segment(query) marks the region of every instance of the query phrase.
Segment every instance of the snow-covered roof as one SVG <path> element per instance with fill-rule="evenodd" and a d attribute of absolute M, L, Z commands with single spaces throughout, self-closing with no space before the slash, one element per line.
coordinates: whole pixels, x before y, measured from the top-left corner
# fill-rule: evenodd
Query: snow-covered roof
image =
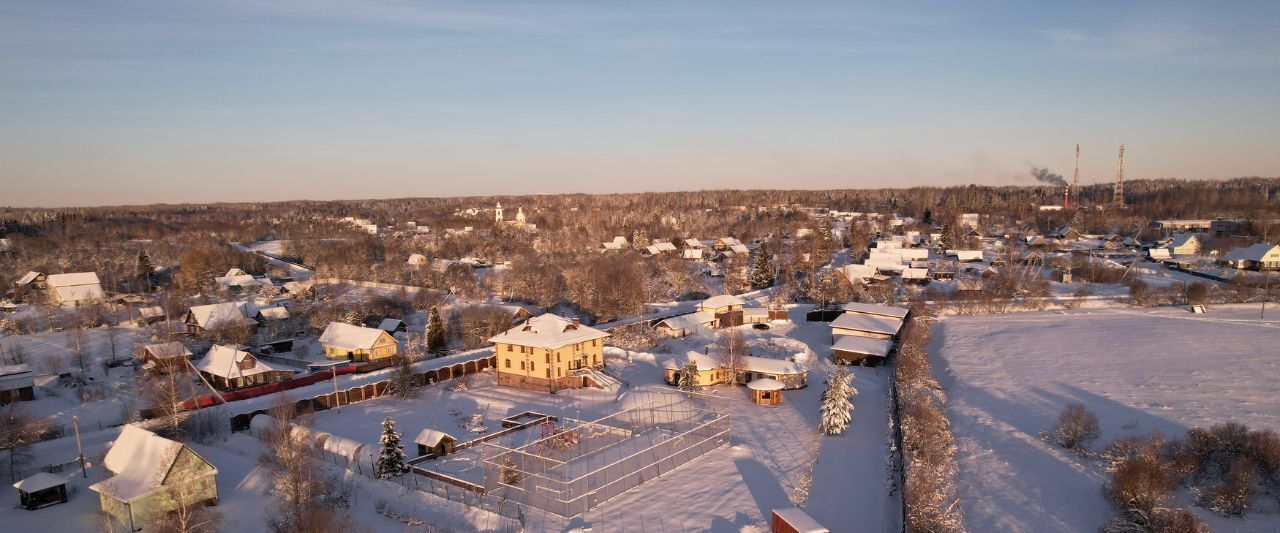
<path fill-rule="evenodd" d="M 718 367 L 719 365 L 715 358 L 697 351 L 688 351 L 684 357 L 673 357 L 666 360 L 663 363 L 664 368 L 671 369 L 680 369 L 687 361 L 691 360 L 696 363 L 698 371 L 711 371 Z"/>
<path fill-rule="evenodd" d="M 29 372 L 31 371 L 28 364 L 22 363 L 24 364 L 0 365 L 0 376 L 7 376 Z"/>
<path fill-rule="evenodd" d="M 644 248 L 645 252 L 650 255 L 657 255 L 661 254 L 661 252 L 656 245 L 651 245 Z"/>
<path fill-rule="evenodd" d="M 1260 262 L 1264 260 L 1268 254 L 1280 253 L 1280 246 L 1266 243 L 1257 243 L 1247 247 L 1233 249 L 1226 255 L 1225 259 L 1229 261 L 1251 261 Z"/>
<path fill-rule="evenodd" d="M 700 240 L 696 239 L 688 238 L 690 239 L 684 239 L 684 241 L 686 248 L 699 249 L 705 247 Z"/>
<path fill-rule="evenodd" d="M 698 305 L 698 309 L 712 309 L 734 305 L 743 306 L 745 301 L 735 295 L 719 295 L 708 298 Z"/>
<path fill-rule="evenodd" d="M 652 246 L 656 247 L 659 251 L 666 252 L 671 252 L 676 250 L 676 246 L 672 243 L 668 241 L 659 241 Z"/>
<path fill-rule="evenodd" d="M 406 324 L 402 320 L 394 318 L 385 318 L 380 323 L 377 329 L 388 332 L 393 331 L 398 328 Z"/>
<path fill-rule="evenodd" d="M 433 447 L 439 444 L 442 440 L 446 438 L 450 440 L 457 441 L 454 437 L 444 432 L 429 428 L 425 428 L 413 440 L 414 443 L 429 447 Z"/>
<path fill-rule="evenodd" d="M 323 346 L 348 350 L 371 349 L 386 332 L 380 329 L 369 328 L 338 322 L 331 322 L 326 328 L 318 340 Z"/>
<path fill-rule="evenodd" d="M 281 306 L 273 307 L 260 309 L 258 313 L 263 319 L 270 320 L 282 320 L 290 318 L 290 314 L 286 308 Z"/>
<path fill-rule="evenodd" d="M 32 282 L 41 275 L 39 272 L 29 271 L 16 282 L 17 285 L 26 285 Z"/>
<path fill-rule="evenodd" d="M 860 282 L 872 277 L 876 274 L 876 269 L 874 265 L 856 264 L 841 266 L 838 270 L 845 275 L 850 282 Z"/>
<path fill-rule="evenodd" d="M 957 260 L 964 262 L 979 261 L 983 260 L 983 252 L 980 250 L 954 250 Z"/>
<path fill-rule="evenodd" d="M 69 273 L 48 275 L 46 281 L 49 287 L 54 290 L 57 301 L 62 302 L 72 302 L 76 301 L 98 299 L 104 296 L 98 276 L 95 272 L 83 272 L 79 273 Z"/>
<path fill-rule="evenodd" d="M 687 259 L 701 259 L 703 256 L 703 248 L 686 248 L 682 253 L 682 258 Z"/>
<path fill-rule="evenodd" d="M 909 313 L 909 309 L 899 307 L 865 303 L 852 302 L 846 304 L 843 308 L 844 313 L 856 313 L 892 317 L 902 319 Z"/>
<path fill-rule="evenodd" d="M 245 287 L 261 285 L 261 281 L 251 275 L 243 274 L 244 275 L 214 277 L 214 282 L 221 287 Z"/>
<path fill-rule="evenodd" d="M 714 316 L 709 313 L 700 310 L 699 312 L 691 313 L 668 318 L 659 321 L 654 325 L 663 324 L 672 329 L 692 329 L 702 325 L 706 325 L 711 323 L 715 320 Z"/>
<path fill-rule="evenodd" d="M 885 339 L 877 339 L 853 335 L 840 336 L 832 347 L 832 351 L 838 351 L 884 357 L 888 355 L 893 345 L 892 341 Z"/>
<path fill-rule="evenodd" d="M 749 317 L 767 317 L 769 313 L 768 309 L 762 308 L 743 308 L 743 314 L 744 318 Z"/>
<path fill-rule="evenodd" d="M 422 265 L 427 263 L 428 258 L 422 254 L 414 253 L 409 256 L 407 260 L 407 264 L 416 265 Z"/>
<path fill-rule="evenodd" d="M 13 487 L 23 492 L 30 493 L 41 491 L 61 485 L 66 484 L 67 480 L 60 476 L 56 476 L 52 474 L 44 472 L 40 472 L 29 477 L 14 483 Z"/>
<path fill-rule="evenodd" d="M 765 377 L 767 378 L 758 378 L 747 383 L 747 387 L 753 390 L 770 391 L 782 390 L 785 387 L 783 383 L 774 379 Z"/>
<path fill-rule="evenodd" d="M 1149 257 L 1152 259 L 1170 259 L 1171 257 L 1169 248 L 1149 248 L 1148 251 Z"/>
<path fill-rule="evenodd" d="M 1167 247 L 1171 249 L 1175 249 L 1190 245 L 1193 243 L 1198 244 L 1198 240 L 1194 234 L 1179 234 L 1173 239 Z"/>
<path fill-rule="evenodd" d="M 743 356 L 742 361 L 743 369 L 747 371 L 777 375 L 787 375 L 802 374 L 807 371 L 800 365 L 794 362 L 785 360 L 753 356 Z"/>
<path fill-rule="evenodd" d="M 738 255 L 742 255 L 749 254 L 749 249 L 746 245 L 742 244 L 735 244 L 730 246 L 730 251 Z"/>
<path fill-rule="evenodd" d="M 897 334 L 903 323 L 902 319 L 885 316 L 855 313 L 844 313 L 839 316 L 830 324 L 833 329 L 844 329 L 891 335 Z"/>
<path fill-rule="evenodd" d="M 91 490 L 108 495 L 117 500 L 127 502 L 135 500 L 160 487 L 183 445 L 178 442 L 162 437 L 133 424 L 124 425 L 119 436 L 113 443 L 104 460 L 104 466 L 115 475 L 105 480 L 90 486 Z"/>
<path fill-rule="evenodd" d="M 570 320 L 551 313 L 546 313 L 529 319 L 487 340 L 492 343 L 504 343 L 550 349 L 558 348 L 570 344 L 608 337 L 608 333 L 585 325 L 577 324 Z"/>
<path fill-rule="evenodd" d="M 246 304 L 242 302 L 223 302 L 215 304 L 210 304 L 190 307 L 188 313 L 198 326 L 207 329 L 215 329 L 229 326 L 253 324 L 253 321 L 244 315 Z"/>
<path fill-rule="evenodd" d="M 255 358 L 250 354 L 230 346 L 220 345 L 214 345 L 196 365 L 197 370 L 229 379 L 241 378 L 273 371 L 292 370 L 269 364 Z M 255 362 L 251 368 L 241 368 L 241 363 L 250 358 Z"/>
<path fill-rule="evenodd" d="M 830 533 L 829 529 L 824 527 L 802 510 L 794 507 L 780 509 L 774 509 L 773 512 L 775 514 L 794 529 L 798 533 Z"/>
<path fill-rule="evenodd" d="M 902 279 L 929 279 L 929 273 L 927 268 L 904 268 L 902 274 Z"/>
<path fill-rule="evenodd" d="M 226 274 L 221 277 L 234 277 L 247 275 L 247 273 L 241 269 L 232 267 L 234 268 L 229 269 Z"/>
<path fill-rule="evenodd" d="M 149 307 L 144 307 L 139 309 L 139 315 L 144 318 L 160 318 L 166 316 L 163 308 L 159 306 L 151 306 Z"/>
<path fill-rule="evenodd" d="M 182 357 L 192 355 L 188 348 L 179 341 L 173 341 L 165 343 L 153 344 L 145 345 L 143 349 L 157 357 L 162 358 Z"/>

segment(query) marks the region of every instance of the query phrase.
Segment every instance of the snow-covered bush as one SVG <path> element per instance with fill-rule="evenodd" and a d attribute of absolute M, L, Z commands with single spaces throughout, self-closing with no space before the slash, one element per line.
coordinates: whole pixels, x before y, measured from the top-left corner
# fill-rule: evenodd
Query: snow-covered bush
<path fill-rule="evenodd" d="M 1063 447 L 1081 455 L 1087 454 L 1089 444 L 1100 436 L 1099 422 L 1095 414 L 1090 411 L 1081 403 L 1073 402 L 1066 407 L 1060 415 L 1052 433 L 1056 441 Z"/>

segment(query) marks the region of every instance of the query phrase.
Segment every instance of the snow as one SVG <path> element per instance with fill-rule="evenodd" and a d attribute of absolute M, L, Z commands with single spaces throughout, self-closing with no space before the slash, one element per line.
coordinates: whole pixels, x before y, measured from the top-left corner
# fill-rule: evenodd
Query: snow
<path fill-rule="evenodd" d="M 255 322 L 245 315 L 246 302 L 224 302 L 220 303 L 195 306 L 191 306 L 188 312 L 197 325 L 206 329 L 215 329 L 226 326 L 251 324 Z"/>
<path fill-rule="evenodd" d="M 831 347 L 833 351 L 840 351 L 858 354 L 864 354 L 882 357 L 886 357 L 893 347 L 893 342 L 885 339 L 877 339 L 853 335 L 844 335 L 839 337 L 835 344 Z"/>
<path fill-rule="evenodd" d="M 40 491 L 61 485 L 66 483 L 65 479 L 59 476 L 44 472 L 40 472 L 13 484 L 13 487 L 24 492 L 31 493 Z"/>
<path fill-rule="evenodd" d="M 546 313 L 529 319 L 518 325 L 489 339 L 493 343 L 503 343 L 549 349 L 554 349 L 568 345 L 608 337 L 608 333 L 580 324 L 575 326 L 572 321 L 550 313 Z"/>
<path fill-rule="evenodd" d="M 998 316 L 945 317 L 935 327 L 929 350 L 949 399 L 948 411 L 957 438 L 958 483 L 969 531 L 1086 531 L 1098 529 L 1113 514 L 1100 489 L 1106 477 L 1096 464 L 1078 458 L 1038 438 L 1039 432 L 1049 430 L 1067 402 L 1080 402 L 1099 416 L 1103 433 L 1095 448 L 1121 437 L 1157 431 L 1178 438 L 1189 428 L 1235 420 L 1255 429 L 1280 429 L 1280 395 L 1275 394 L 1280 365 L 1275 356 L 1280 340 L 1280 319 L 1259 320 L 1257 306 L 1212 306 L 1207 314 L 1192 314 L 1181 308 L 1092 310 L 1072 313 L 1034 313 Z M 1258 530 L 1278 517 L 1255 513 L 1242 521 L 1230 521 L 1195 507 L 1190 508 L 1216 530 Z"/>
<path fill-rule="evenodd" d="M 433 447 L 437 445 L 444 439 L 457 440 L 452 436 L 445 432 L 429 428 L 424 428 L 413 440 L 414 443 L 429 447 Z"/>
<path fill-rule="evenodd" d="M 864 303 L 852 302 L 844 305 L 843 309 L 845 313 L 855 313 L 882 316 L 904 319 L 908 313 L 909 309 L 898 307 Z"/>
<path fill-rule="evenodd" d="M 761 391 L 771 391 L 782 390 L 784 387 L 783 383 L 771 378 L 758 378 L 746 384 L 749 389 Z"/>
<path fill-rule="evenodd" d="M 828 529 L 824 527 L 808 515 L 802 509 L 794 508 L 777 509 L 772 512 L 799 533 L 829 533 Z"/>
<path fill-rule="evenodd" d="M 327 347 L 332 347 L 345 350 L 371 349 L 386 332 L 380 329 L 362 327 L 339 322 L 330 322 L 319 339 L 319 343 Z"/>
<path fill-rule="evenodd" d="M 830 327 L 834 330 L 846 330 L 859 331 L 889 335 L 896 335 L 903 323 L 902 319 L 890 317 L 857 313 L 843 313 L 830 323 Z"/>
<path fill-rule="evenodd" d="M 160 436 L 133 424 L 125 426 L 105 457 L 104 466 L 116 475 L 89 487 L 94 491 L 109 495 L 115 499 L 125 502 L 132 501 L 150 492 L 161 485 L 174 459 L 183 444 Z"/>
<path fill-rule="evenodd" d="M 698 306 L 700 310 L 714 310 L 722 307 L 735 306 L 742 306 L 745 302 L 739 297 L 732 295 L 716 295 L 705 300 Z"/>
<path fill-rule="evenodd" d="M 269 372 L 292 370 L 291 368 L 280 367 L 255 359 L 253 366 L 246 368 L 241 368 L 241 363 L 247 358 L 253 358 L 251 354 L 229 346 L 214 345 L 207 353 L 195 366 L 197 370 L 203 371 L 213 375 L 231 379 L 242 378 Z"/>

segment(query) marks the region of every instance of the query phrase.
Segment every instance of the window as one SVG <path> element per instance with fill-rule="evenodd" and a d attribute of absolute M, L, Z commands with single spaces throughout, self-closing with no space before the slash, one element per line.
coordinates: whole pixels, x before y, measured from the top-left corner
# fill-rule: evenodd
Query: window
<path fill-rule="evenodd" d="M 510 352 L 513 351 L 513 345 L 509 344 L 507 344 L 506 347 L 506 351 Z"/>
<path fill-rule="evenodd" d="M 556 355 L 556 361 L 558 364 L 561 360 L 561 356 L 559 352 L 557 352 Z"/>
<path fill-rule="evenodd" d="M 550 352 L 547 352 L 545 355 L 546 361 L 544 362 L 549 363 L 551 362 L 551 356 Z"/>
<path fill-rule="evenodd" d="M 562 377 L 563 375 L 563 369 L 557 368 L 557 377 Z"/>
<path fill-rule="evenodd" d="M 592 341 L 592 345 L 593 347 L 597 346 L 598 339 L 593 339 Z"/>
<path fill-rule="evenodd" d="M 551 372 L 550 368 L 547 368 L 546 371 L 546 377 L 549 378 L 551 377 Z"/>
<path fill-rule="evenodd" d="M 525 370 L 525 363 L 526 362 L 522 361 L 520 363 L 520 370 Z"/>
<path fill-rule="evenodd" d="M 510 359 L 506 359 L 504 360 L 505 364 L 505 368 L 511 368 L 511 361 Z"/>

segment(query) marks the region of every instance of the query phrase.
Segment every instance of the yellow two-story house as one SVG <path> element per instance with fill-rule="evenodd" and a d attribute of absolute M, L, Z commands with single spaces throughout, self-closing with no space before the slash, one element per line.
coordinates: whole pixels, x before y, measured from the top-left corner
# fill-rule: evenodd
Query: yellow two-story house
<path fill-rule="evenodd" d="M 337 322 L 330 322 L 319 339 L 325 357 L 332 359 L 345 359 L 357 362 L 373 361 L 396 356 L 398 348 L 396 340 L 386 331 Z"/>
<path fill-rule="evenodd" d="M 567 388 L 580 388 L 592 384 L 591 370 L 603 369 L 604 363 L 603 350 L 604 340 L 609 334 L 582 324 L 576 319 L 568 319 L 552 314 L 544 314 L 529 319 L 488 340 L 494 344 L 497 361 L 497 378 L 499 384 L 533 390 L 554 391 Z"/>

